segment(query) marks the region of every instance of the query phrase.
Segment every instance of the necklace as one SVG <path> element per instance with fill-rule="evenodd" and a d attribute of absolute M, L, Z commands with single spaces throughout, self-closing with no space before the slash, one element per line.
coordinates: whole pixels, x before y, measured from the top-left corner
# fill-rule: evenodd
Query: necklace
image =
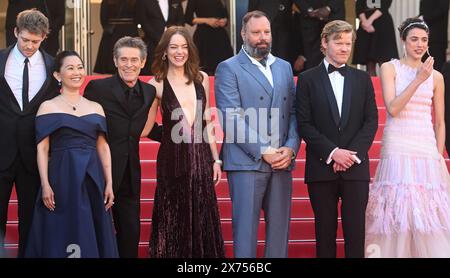
<path fill-rule="evenodd" d="M 77 108 L 83 99 L 83 98 L 81 95 L 78 101 L 74 104 L 70 103 L 64 96 L 64 95 L 61 94 L 61 98 L 63 101 L 64 102 L 71 107 L 72 107 L 72 110 L 75 111 L 77 110 Z"/>

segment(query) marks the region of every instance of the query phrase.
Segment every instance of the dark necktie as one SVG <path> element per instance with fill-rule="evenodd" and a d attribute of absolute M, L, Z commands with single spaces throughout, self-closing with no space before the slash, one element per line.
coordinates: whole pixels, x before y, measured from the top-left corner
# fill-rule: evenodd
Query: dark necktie
<path fill-rule="evenodd" d="M 266 67 L 267 61 L 267 57 L 265 57 L 260 60 L 259 61 L 260 64 L 264 67 Z"/>
<path fill-rule="evenodd" d="M 331 64 L 329 64 L 328 69 L 328 74 L 330 74 L 334 72 L 334 71 L 338 71 L 342 76 L 345 76 L 347 69 L 347 67 L 345 66 L 338 68 L 337 68 Z"/>
<path fill-rule="evenodd" d="M 127 103 L 129 103 L 131 96 L 134 92 L 134 88 L 130 88 L 126 90 L 125 93 Z"/>
<path fill-rule="evenodd" d="M 127 105 L 130 113 L 133 115 L 139 110 L 143 103 L 140 96 L 138 92 L 135 88 L 131 88 L 126 91 Z"/>
<path fill-rule="evenodd" d="M 29 60 L 27 57 L 24 62 L 23 78 L 22 91 L 22 97 L 23 111 L 26 109 L 29 103 L 29 92 L 28 94 L 29 88 L 29 75 L 28 66 Z"/>

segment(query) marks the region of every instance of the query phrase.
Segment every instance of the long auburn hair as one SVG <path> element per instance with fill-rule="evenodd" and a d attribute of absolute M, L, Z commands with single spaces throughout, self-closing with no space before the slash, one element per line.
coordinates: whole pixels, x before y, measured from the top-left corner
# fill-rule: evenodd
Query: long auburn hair
<path fill-rule="evenodd" d="M 188 58 L 184 66 L 185 75 L 187 76 L 188 80 L 186 84 L 190 84 L 194 81 L 201 82 L 203 81 L 203 75 L 200 73 L 199 58 L 197 47 L 195 45 L 191 36 L 186 28 L 181 26 L 170 26 L 164 33 L 155 50 L 154 55 L 154 59 L 152 65 L 152 72 L 154 73 L 156 81 L 159 82 L 167 77 L 169 65 L 169 61 L 167 57 L 163 59 L 168 48 L 171 39 L 176 33 L 184 37 L 187 43 L 188 49 Z"/>

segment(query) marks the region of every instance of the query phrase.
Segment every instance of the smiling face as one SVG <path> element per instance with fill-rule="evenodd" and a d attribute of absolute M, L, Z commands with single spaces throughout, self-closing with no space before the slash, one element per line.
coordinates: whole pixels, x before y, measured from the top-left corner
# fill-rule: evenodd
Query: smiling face
<path fill-rule="evenodd" d="M 187 61 L 189 57 L 188 44 L 186 39 L 180 34 L 174 34 L 171 38 L 166 51 L 168 62 L 169 60 L 169 66 L 174 67 L 184 67 L 184 66 Z"/>
<path fill-rule="evenodd" d="M 340 66 L 347 63 L 351 53 L 353 38 L 353 32 L 343 32 L 337 33 L 332 35 L 328 41 L 324 38 L 322 38 L 322 47 L 324 51 L 327 61 L 335 66 Z"/>
<path fill-rule="evenodd" d="M 43 35 L 35 34 L 31 33 L 25 29 L 19 32 L 18 33 L 16 28 L 15 31 L 15 35 L 17 39 L 17 45 L 19 50 L 24 56 L 29 58 L 30 57 L 34 55 L 38 50 L 42 42 L 45 38 L 45 35 Z"/>
<path fill-rule="evenodd" d="M 121 47 L 118 51 L 118 55 L 114 59 L 115 66 L 117 67 L 119 76 L 128 86 L 133 87 L 136 83 L 138 79 L 141 70 L 145 65 L 145 59 L 142 58 L 142 54 L 140 49 L 131 47 Z"/>
<path fill-rule="evenodd" d="M 58 80 L 60 80 L 63 87 L 72 90 L 79 90 L 84 82 L 86 74 L 84 66 L 82 62 L 79 57 L 75 56 L 68 56 L 64 58 L 63 62 L 59 71 L 54 73 L 54 77 Z"/>
<path fill-rule="evenodd" d="M 427 51 L 428 47 L 428 37 L 429 37 L 426 31 L 420 28 L 411 28 L 413 29 L 409 30 L 405 41 L 403 41 L 405 45 L 406 53 L 407 56 L 415 60 L 420 60 Z"/>

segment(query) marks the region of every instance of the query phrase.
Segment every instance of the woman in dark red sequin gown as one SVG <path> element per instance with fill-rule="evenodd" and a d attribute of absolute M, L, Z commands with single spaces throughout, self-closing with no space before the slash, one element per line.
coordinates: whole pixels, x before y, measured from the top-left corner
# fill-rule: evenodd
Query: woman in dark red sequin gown
<path fill-rule="evenodd" d="M 221 171 L 216 144 L 212 129 L 207 129 L 211 122 L 209 110 L 209 81 L 207 75 L 199 71 L 197 51 L 185 27 L 171 27 L 164 34 L 156 49 L 152 70 L 155 74 L 155 78 L 149 82 L 157 88 L 157 98 L 150 111 L 147 126 L 153 127 L 158 105 L 162 111 L 163 133 L 157 160 L 157 182 L 152 221 L 152 232 L 150 240 L 150 257 L 163 258 L 215 258 L 224 256 L 224 249 L 220 223 L 220 219 L 214 185 L 220 181 Z"/>

